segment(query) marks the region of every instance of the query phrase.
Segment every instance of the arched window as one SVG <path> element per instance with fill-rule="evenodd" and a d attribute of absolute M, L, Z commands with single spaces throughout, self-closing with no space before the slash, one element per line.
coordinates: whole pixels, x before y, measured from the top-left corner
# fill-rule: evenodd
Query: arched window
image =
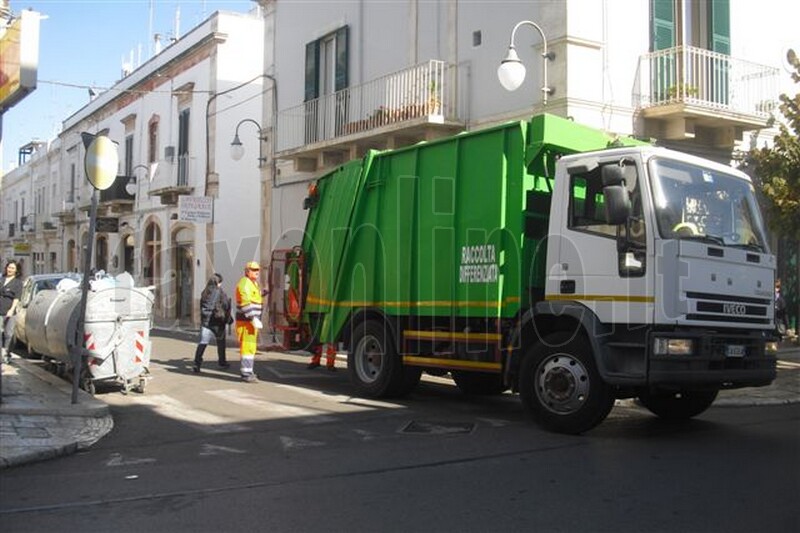
<path fill-rule="evenodd" d="M 95 268 L 98 270 L 108 271 L 108 239 L 104 236 L 99 236 L 96 241 L 95 260 Z"/>
<path fill-rule="evenodd" d="M 157 285 L 157 281 L 161 279 L 161 251 L 162 247 L 161 236 L 161 231 L 159 227 L 156 223 L 152 222 L 145 228 L 145 233 L 143 247 L 143 260 L 142 264 L 144 283 L 147 285 Z"/>

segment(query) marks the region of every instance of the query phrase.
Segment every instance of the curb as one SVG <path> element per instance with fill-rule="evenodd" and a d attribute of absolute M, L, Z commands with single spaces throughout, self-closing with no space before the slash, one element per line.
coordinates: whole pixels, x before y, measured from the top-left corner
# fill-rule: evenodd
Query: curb
<path fill-rule="evenodd" d="M 74 454 L 79 448 L 77 441 L 61 445 L 52 445 L 33 450 L 29 447 L 10 447 L 5 450 L 7 457 L 0 457 L 0 470 L 15 466 L 54 458 Z"/>

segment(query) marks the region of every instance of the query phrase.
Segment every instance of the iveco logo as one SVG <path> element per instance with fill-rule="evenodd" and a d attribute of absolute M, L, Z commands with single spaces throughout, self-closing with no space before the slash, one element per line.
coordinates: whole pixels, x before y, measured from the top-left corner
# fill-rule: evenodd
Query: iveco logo
<path fill-rule="evenodd" d="M 727 304 L 723 304 L 723 313 L 730 315 L 746 315 L 746 306 L 743 304 L 729 303 L 725 303 Z"/>

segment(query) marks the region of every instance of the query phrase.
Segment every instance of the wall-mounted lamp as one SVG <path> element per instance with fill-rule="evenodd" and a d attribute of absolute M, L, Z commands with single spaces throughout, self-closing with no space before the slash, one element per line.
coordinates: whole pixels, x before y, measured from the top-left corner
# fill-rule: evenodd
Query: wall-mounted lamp
<path fill-rule="evenodd" d="M 255 125 L 258 130 L 259 148 L 259 152 L 258 163 L 260 168 L 267 158 L 263 156 L 263 142 L 267 140 L 259 123 L 253 119 L 245 118 L 240 121 L 236 126 L 235 133 L 231 146 L 231 158 L 238 162 L 244 155 L 244 147 L 239 137 L 238 131 L 240 126 L 244 123 L 249 122 Z"/>
<path fill-rule="evenodd" d="M 129 178 L 129 179 L 125 186 L 126 192 L 130 195 L 134 195 L 139 191 L 137 186 L 138 180 L 135 174 L 136 170 L 141 168 L 149 172 L 150 168 L 143 164 L 138 164 L 131 168 L 132 175 Z"/>
<path fill-rule="evenodd" d="M 547 71 L 548 61 L 554 60 L 555 54 L 547 51 L 547 41 L 543 31 L 536 23 L 529 21 L 521 21 L 515 25 L 512 31 L 510 42 L 506 56 L 502 61 L 497 71 L 499 81 L 507 91 L 514 91 L 521 85 L 524 80 L 526 73 L 525 67 L 520 60 L 516 52 L 514 42 L 516 32 L 519 27 L 523 25 L 531 26 L 537 30 L 541 37 L 543 45 L 543 50 L 541 55 L 544 59 L 543 68 L 542 105 L 547 105 L 547 101 L 548 95 L 553 94 L 554 89 L 548 85 L 548 80 Z"/>
<path fill-rule="evenodd" d="M 131 176 L 125 186 L 125 191 L 130 195 L 135 195 L 137 191 L 137 179 L 135 176 Z"/>

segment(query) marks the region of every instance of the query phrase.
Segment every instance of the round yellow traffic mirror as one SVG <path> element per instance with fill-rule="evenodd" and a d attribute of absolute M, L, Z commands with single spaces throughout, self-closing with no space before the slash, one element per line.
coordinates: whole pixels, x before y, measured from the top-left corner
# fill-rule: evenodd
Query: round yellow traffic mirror
<path fill-rule="evenodd" d="M 106 136 L 98 136 L 91 143 L 87 149 L 85 160 L 85 169 L 87 177 L 89 181 L 95 189 L 102 190 L 108 189 L 113 183 L 117 175 L 119 159 L 117 145 Z"/>

